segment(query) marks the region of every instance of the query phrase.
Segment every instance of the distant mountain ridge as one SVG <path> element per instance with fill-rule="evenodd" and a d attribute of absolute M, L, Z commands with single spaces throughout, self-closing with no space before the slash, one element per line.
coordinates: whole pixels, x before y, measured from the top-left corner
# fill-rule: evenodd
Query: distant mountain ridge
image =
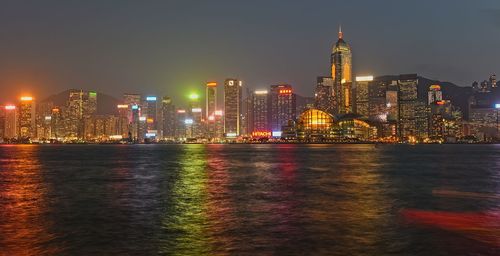
<path fill-rule="evenodd" d="M 107 115 L 116 114 L 116 106 L 121 102 L 114 97 L 98 92 L 97 93 L 97 113 L 95 114 L 102 115 Z M 53 102 L 54 106 L 66 107 L 69 96 L 69 92 L 73 89 L 69 89 L 64 91 L 57 94 L 52 95 L 45 99 L 40 102 Z"/>

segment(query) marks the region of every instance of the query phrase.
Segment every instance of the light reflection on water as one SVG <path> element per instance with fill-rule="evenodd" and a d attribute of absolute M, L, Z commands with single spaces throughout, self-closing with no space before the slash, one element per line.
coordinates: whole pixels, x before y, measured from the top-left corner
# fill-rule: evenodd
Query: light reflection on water
<path fill-rule="evenodd" d="M 126 146 L 63 146 L 30 146 L 0 147 L 0 255 L 51 255 L 55 254 L 78 255 L 102 254 L 227 255 L 255 254 L 304 255 L 428 255 L 469 254 L 498 255 L 498 248 L 489 243 L 482 243 L 476 236 L 440 229 L 440 224 L 422 226 L 402 220 L 400 212 L 406 209 L 418 209 L 423 212 L 417 217 L 432 216 L 432 212 L 499 212 L 500 148 L 493 146 L 421 146 L 411 147 L 392 145 L 376 148 L 372 145 L 148 145 Z M 497 239 L 494 232 L 487 239 Z"/>

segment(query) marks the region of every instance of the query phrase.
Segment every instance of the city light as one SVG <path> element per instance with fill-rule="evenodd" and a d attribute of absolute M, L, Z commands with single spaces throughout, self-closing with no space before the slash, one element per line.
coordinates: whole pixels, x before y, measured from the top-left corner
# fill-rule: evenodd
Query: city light
<path fill-rule="evenodd" d="M 53 118 L 50 116 L 46 116 L 44 117 L 45 121 L 49 121 Z"/>
<path fill-rule="evenodd" d="M 216 87 L 217 86 L 217 82 L 207 82 L 206 86 L 209 87 Z"/>
<path fill-rule="evenodd" d="M 223 111 L 221 110 L 217 110 L 214 112 L 215 116 L 223 116 Z"/>
<path fill-rule="evenodd" d="M 108 137 L 112 140 L 119 140 L 123 139 L 123 136 L 121 135 L 111 135 Z"/>
<path fill-rule="evenodd" d="M 15 110 L 16 108 L 16 106 L 12 105 L 6 105 L 5 108 L 5 110 Z"/>
<path fill-rule="evenodd" d="M 270 137 L 272 136 L 272 132 L 268 131 L 254 131 L 256 132 L 252 132 L 252 137 Z"/>
<path fill-rule="evenodd" d="M 147 118 L 147 123 L 150 124 L 154 123 L 154 119 L 152 118 Z"/>
<path fill-rule="evenodd" d="M 187 125 L 190 125 L 194 123 L 193 119 L 185 119 L 184 123 Z"/>
<path fill-rule="evenodd" d="M 156 101 L 157 99 L 157 97 L 155 96 L 148 96 L 147 98 L 146 96 L 146 101 Z"/>
<path fill-rule="evenodd" d="M 282 131 L 272 131 L 272 137 L 281 137 L 282 135 Z"/>
<path fill-rule="evenodd" d="M 237 133 L 228 133 L 227 132 L 226 137 L 230 138 L 234 138 L 238 136 Z"/>
<path fill-rule="evenodd" d="M 195 93 L 193 93 L 189 95 L 189 99 L 194 100 L 195 100 L 199 99 L 199 95 Z"/>
<path fill-rule="evenodd" d="M 132 105 L 131 109 L 134 110 L 138 110 L 139 108 L 139 106 L 137 105 Z"/>
<path fill-rule="evenodd" d="M 156 137 L 156 133 L 147 133 L 146 132 L 145 137 L 149 138 Z"/>
<path fill-rule="evenodd" d="M 362 82 L 373 81 L 374 77 L 370 75 L 368 76 L 357 76 L 356 79 L 357 82 Z"/>
<path fill-rule="evenodd" d="M 144 122 L 148 119 L 144 116 L 140 116 L 142 117 L 139 117 L 139 121 Z"/>
<path fill-rule="evenodd" d="M 33 99 L 33 97 L 29 96 L 24 96 L 19 99 L 22 101 L 32 101 Z"/>
<path fill-rule="evenodd" d="M 439 85 L 431 85 L 429 88 L 429 90 L 437 91 L 441 90 L 441 86 Z"/>
<path fill-rule="evenodd" d="M 498 109 L 500 109 L 500 104 L 498 102 L 496 105 L 495 103 L 495 108 Z"/>
<path fill-rule="evenodd" d="M 201 113 L 202 111 L 202 109 L 200 108 L 193 108 L 192 111 L 192 113 Z"/>
<path fill-rule="evenodd" d="M 120 109 L 127 109 L 128 107 L 128 105 L 117 105 L 117 108 Z"/>
<path fill-rule="evenodd" d="M 279 94 L 291 94 L 292 92 L 292 90 L 290 89 L 281 89 L 280 91 L 279 89 Z"/>
<path fill-rule="evenodd" d="M 214 121 L 215 120 L 215 116 L 214 115 L 210 115 L 208 118 L 209 121 Z"/>
<path fill-rule="evenodd" d="M 256 90 L 254 93 L 257 95 L 261 95 L 268 94 L 268 91 L 266 90 Z"/>
<path fill-rule="evenodd" d="M 176 111 L 178 112 L 176 113 L 182 114 L 186 113 L 186 110 L 182 109 L 180 109 Z"/>

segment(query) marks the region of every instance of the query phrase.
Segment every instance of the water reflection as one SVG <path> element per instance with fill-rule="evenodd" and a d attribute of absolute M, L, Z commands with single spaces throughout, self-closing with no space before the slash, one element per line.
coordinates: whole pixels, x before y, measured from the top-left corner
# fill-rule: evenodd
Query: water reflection
<path fill-rule="evenodd" d="M 51 224 L 46 217 L 49 213 L 48 204 L 46 195 L 47 191 L 38 159 L 38 147 L 34 146 L 19 146 L 10 148 L 10 158 L 1 158 L 0 167 L 0 236 L 1 238 L 0 243 L 1 253 L 5 255 L 46 255 L 55 254 L 60 251 L 54 247 L 48 245 L 55 236 L 49 230 Z"/>
<path fill-rule="evenodd" d="M 360 145 L 351 147 L 327 148 L 328 152 L 309 160 L 306 166 L 314 167 L 308 176 L 307 187 L 312 187 L 313 191 L 309 192 L 306 199 L 307 204 L 305 210 L 308 214 L 307 218 L 311 224 L 309 228 L 315 231 L 314 238 L 316 244 L 317 254 L 328 254 L 333 250 L 339 255 L 383 255 L 395 250 L 403 245 L 397 244 L 397 237 L 391 237 L 392 233 L 391 225 L 389 221 L 393 205 L 387 194 L 391 190 L 387 185 L 386 178 L 381 175 L 383 165 L 380 160 L 380 153 L 372 149 L 370 145 Z M 312 149 L 320 149 L 322 146 L 314 145 Z M 394 239 L 389 244 L 385 241 L 389 239 Z M 329 235 L 335 234 L 334 239 Z M 325 158 L 329 160 L 321 160 Z"/>
<path fill-rule="evenodd" d="M 207 255 L 211 250 L 207 231 L 208 225 L 207 206 L 206 206 L 208 198 L 206 193 L 207 185 L 206 161 L 205 148 L 203 145 L 186 145 L 183 149 L 183 153 L 180 160 L 180 170 L 173 186 L 171 200 L 171 204 L 165 214 L 163 224 L 166 234 L 165 243 L 161 245 L 160 252 L 176 255 Z"/>

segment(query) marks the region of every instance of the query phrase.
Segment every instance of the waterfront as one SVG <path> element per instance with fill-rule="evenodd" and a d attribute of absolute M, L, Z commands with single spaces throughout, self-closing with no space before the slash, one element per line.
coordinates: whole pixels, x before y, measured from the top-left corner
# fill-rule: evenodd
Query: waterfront
<path fill-rule="evenodd" d="M 493 241 L 428 225 L 422 225 L 406 220 L 401 212 L 415 209 L 433 212 L 498 212 L 500 200 L 500 145 L 301 145 L 297 144 L 227 145 L 194 145 L 0 145 L 0 253 L 7 255 L 43 255 L 58 254 L 71 255 L 112 254 L 223 255 L 227 254 L 242 255 L 268 254 L 290 255 L 468 255 L 473 254 L 498 255 L 498 229 L 483 230 Z M 436 193 L 436 191 L 460 191 L 452 193 Z"/>

